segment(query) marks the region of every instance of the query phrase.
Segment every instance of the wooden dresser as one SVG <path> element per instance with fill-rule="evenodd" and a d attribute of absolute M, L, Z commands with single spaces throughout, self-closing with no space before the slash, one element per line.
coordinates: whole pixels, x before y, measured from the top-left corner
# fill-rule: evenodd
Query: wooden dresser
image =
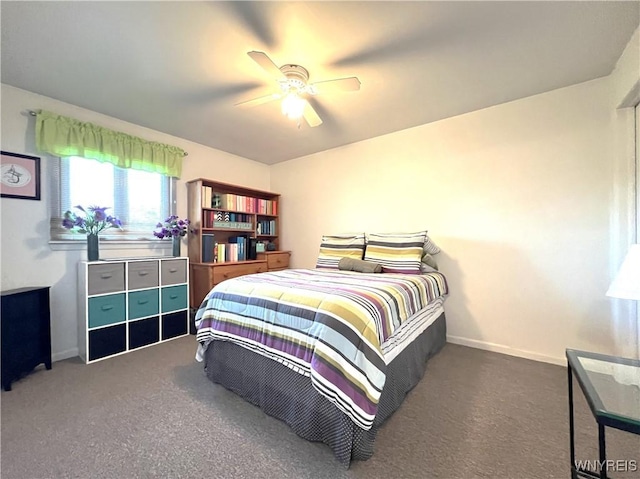
<path fill-rule="evenodd" d="M 190 304 L 191 308 L 197 309 L 200 305 L 205 297 L 213 287 L 225 280 L 249 274 L 265 272 L 268 271 L 268 263 L 266 259 L 237 262 L 213 263 L 191 263 L 191 299 Z"/>

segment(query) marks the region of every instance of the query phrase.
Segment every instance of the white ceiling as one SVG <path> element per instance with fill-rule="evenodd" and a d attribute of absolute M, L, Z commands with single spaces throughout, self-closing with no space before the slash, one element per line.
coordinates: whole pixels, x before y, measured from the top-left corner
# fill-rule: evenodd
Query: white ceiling
<path fill-rule="evenodd" d="M 1 78 L 4 83 L 257 161 L 271 164 L 608 75 L 640 22 L 640 2 L 545 1 L 533 2 L 371 2 L 21 2 L 1 1 Z M 339 92 L 313 98 L 312 103 L 325 123 L 313 129 L 284 118 L 276 101 L 250 109 L 235 108 L 234 103 L 277 91 L 277 85 L 246 53 L 252 50 L 265 51 L 278 66 L 291 62 L 308 68 L 311 82 L 357 75 L 362 84 L 359 92 Z"/>

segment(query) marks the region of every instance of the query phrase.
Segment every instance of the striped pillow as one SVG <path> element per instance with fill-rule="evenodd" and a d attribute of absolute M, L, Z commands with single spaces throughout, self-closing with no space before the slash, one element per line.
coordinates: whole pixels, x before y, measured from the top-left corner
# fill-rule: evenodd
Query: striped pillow
<path fill-rule="evenodd" d="M 425 235 L 425 242 L 423 248 L 423 252 L 426 254 L 430 254 L 432 255 L 440 253 L 440 248 L 430 239 L 428 235 Z"/>
<path fill-rule="evenodd" d="M 438 271 L 438 267 L 437 263 L 431 254 L 423 254 L 421 261 L 421 273 L 427 273 L 429 272 Z"/>
<path fill-rule="evenodd" d="M 369 261 L 376 262 L 382 265 L 383 273 L 421 274 L 420 266 L 426 235 L 426 231 L 416 233 L 398 234 L 369 234 L 364 260 Z"/>
<path fill-rule="evenodd" d="M 329 235 L 323 236 L 317 261 L 316 268 L 338 270 L 338 264 L 341 258 L 348 257 L 362 260 L 365 248 L 365 238 L 364 233 L 352 235 Z"/>

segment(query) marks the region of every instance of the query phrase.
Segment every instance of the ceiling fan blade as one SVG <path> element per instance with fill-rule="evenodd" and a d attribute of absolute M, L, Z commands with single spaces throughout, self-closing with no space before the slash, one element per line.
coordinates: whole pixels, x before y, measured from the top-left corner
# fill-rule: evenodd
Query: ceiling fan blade
<path fill-rule="evenodd" d="M 360 89 L 361 83 L 357 77 L 350 77 L 346 78 L 323 81 L 314 83 L 310 85 L 313 94 L 323 93 L 328 93 L 340 91 L 356 91 Z"/>
<path fill-rule="evenodd" d="M 219 15 L 218 8 L 226 9 L 232 18 L 237 21 L 238 27 L 246 29 L 248 33 L 253 34 L 260 43 L 267 47 L 274 47 L 276 43 L 277 24 L 271 16 L 271 10 L 270 6 L 261 4 L 257 5 L 251 2 L 237 1 L 230 1 L 226 2 L 212 2 L 217 4 L 212 6 Z"/>
<path fill-rule="evenodd" d="M 283 95 L 276 93 L 271 94 L 259 97 L 249 100 L 240 102 L 235 104 L 235 106 L 244 107 L 242 108 L 256 106 L 273 101 L 280 99 Z"/>
<path fill-rule="evenodd" d="M 231 96 L 236 97 L 242 94 L 246 97 L 253 90 L 264 85 L 264 83 L 254 81 L 246 82 L 233 84 L 208 85 L 204 86 L 194 87 L 175 96 L 178 98 L 193 104 L 201 104 L 204 102 L 228 101 L 227 97 Z"/>
<path fill-rule="evenodd" d="M 319 116 L 315 110 L 307 100 L 304 108 L 303 115 L 310 127 L 314 127 L 318 126 L 322 124 L 322 120 Z"/>
<path fill-rule="evenodd" d="M 275 63 L 263 52 L 257 51 L 252 51 L 247 54 L 257 63 L 272 77 L 276 80 L 286 80 L 285 76 Z"/>

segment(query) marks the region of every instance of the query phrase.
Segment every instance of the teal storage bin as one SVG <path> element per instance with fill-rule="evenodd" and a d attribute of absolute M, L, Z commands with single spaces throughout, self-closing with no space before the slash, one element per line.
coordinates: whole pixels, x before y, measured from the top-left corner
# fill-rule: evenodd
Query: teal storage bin
<path fill-rule="evenodd" d="M 163 287 L 162 290 L 162 312 L 164 313 L 188 308 L 187 307 L 187 285 L 177 285 L 179 286 Z"/>
<path fill-rule="evenodd" d="M 157 288 L 154 289 L 137 291 L 129 293 L 129 319 L 134 319 L 158 315 L 159 311 L 159 292 Z"/>
<path fill-rule="evenodd" d="M 93 328 L 121 322 L 124 322 L 126 318 L 125 293 L 119 293 L 117 294 L 93 297 L 89 298 L 88 303 L 88 318 L 89 328 Z"/>

